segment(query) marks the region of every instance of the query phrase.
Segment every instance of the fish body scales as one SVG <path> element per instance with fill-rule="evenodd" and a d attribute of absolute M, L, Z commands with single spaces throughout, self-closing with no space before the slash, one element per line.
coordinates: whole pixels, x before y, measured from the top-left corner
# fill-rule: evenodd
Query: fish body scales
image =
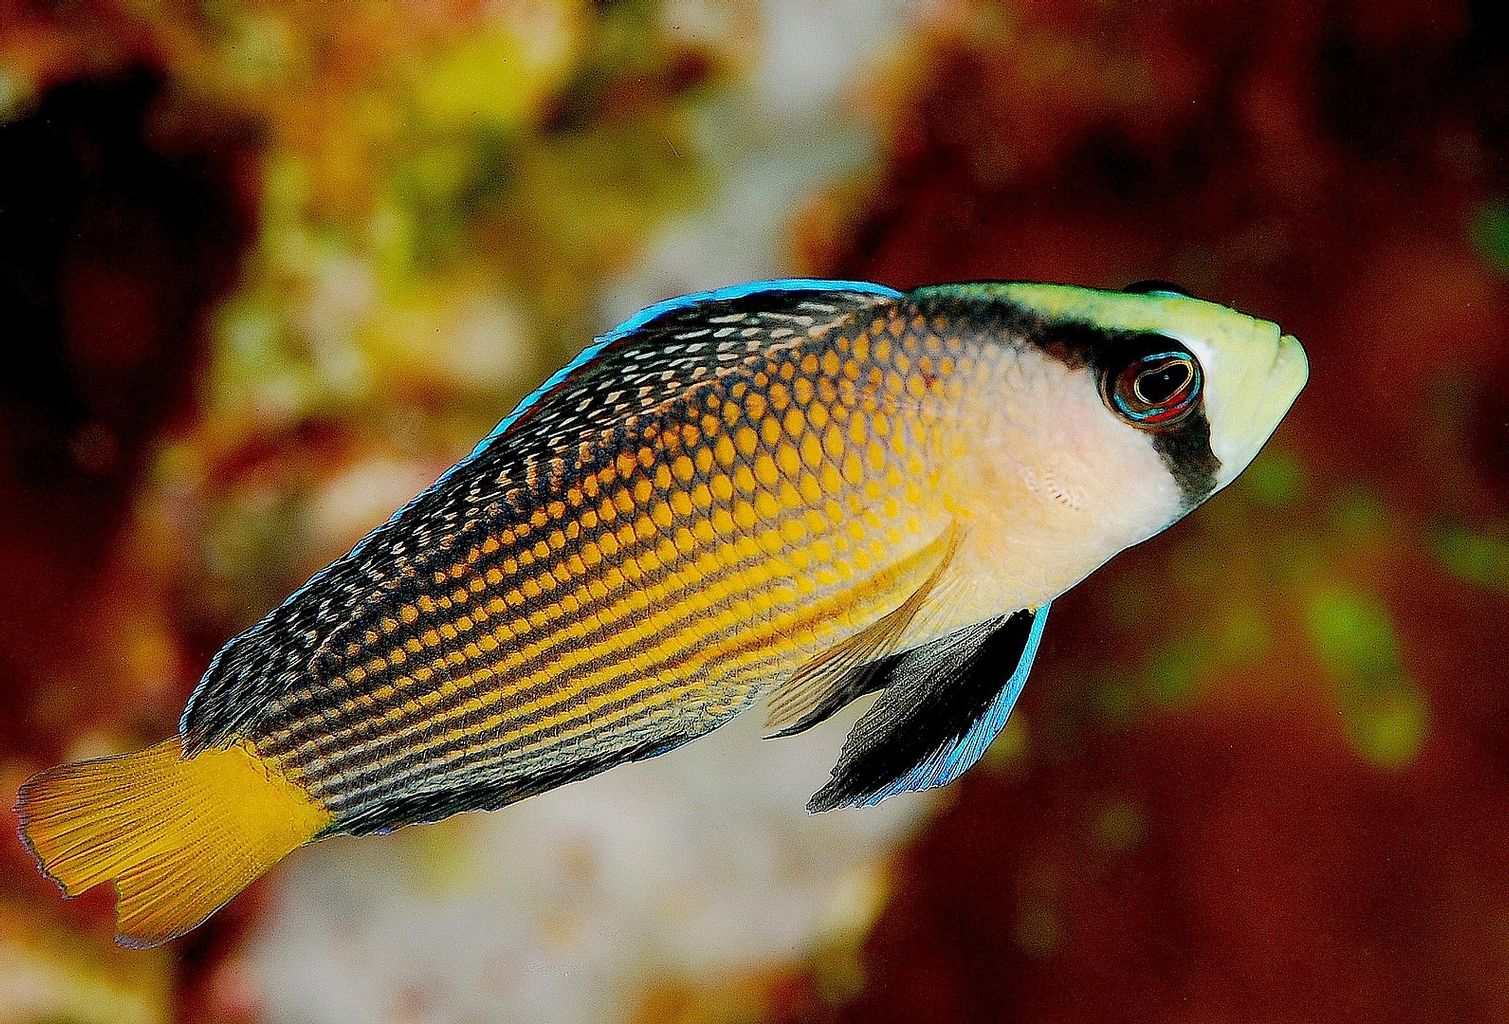
<path fill-rule="evenodd" d="M 550 774 L 555 761 L 607 762 L 626 749 L 652 749 L 699 735 L 743 709 L 813 656 L 895 608 L 931 568 L 924 554 L 955 515 L 944 484 L 969 393 L 986 364 L 944 318 L 928 319 L 890 302 L 787 337 L 729 346 L 741 356 L 657 406 L 655 384 L 622 377 L 605 384 L 631 397 L 626 416 L 597 432 L 556 436 L 561 449 L 539 453 L 474 523 L 419 568 L 405 600 L 344 628 L 324 675 L 272 702 L 256 748 L 302 782 L 335 816 L 335 828 L 392 827 L 387 812 L 397 806 L 446 811 L 456 790 L 501 803 Z M 446 481 L 455 488 L 491 468 L 483 457 Z M 707 325 L 737 335 L 742 317 Z M 436 792 L 447 794 L 434 809 L 423 801 Z"/>

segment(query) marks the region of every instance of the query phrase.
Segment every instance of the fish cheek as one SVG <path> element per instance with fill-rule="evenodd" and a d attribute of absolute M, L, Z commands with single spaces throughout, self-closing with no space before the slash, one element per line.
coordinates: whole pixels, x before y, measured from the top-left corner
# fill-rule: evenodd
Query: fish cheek
<path fill-rule="evenodd" d="M 972 460 L 969 471 L 960 475 L 964 487 L 975 487 L 973 506 L 982 510 L 970 524 L 970 555 L 989 577 L 987 585 L 1001 600 L 996 608 L 1031 607 L 1057 596 L 1122 549 L 1160 531 L 1181 514 L 1180 490 L 1149 433 L 1124 423 L 1107 410 L 1089 374 L 1082 369 L 1050 365 L 1033 388 L 1002 408 L 978 438 L 990 450 L 989 458 Z"/>
<path fill-rule="evenodd" d="M 1103 483 L 1095 492 L 1096 511 L 1103 525 L 1104 549 L 1099 553 L 1102 560 L 1165 529 L 1186 512 L 1182 487 L 1161 451 L 1156 437 L 1105 413 L 1109 428 L 1106 443 L 1095 455 L 1090 475 Z"/>
<path fill-rule="evenodd" d="M 1082 370 L 1053 424 L 1046 425 L 1041 457 L 1025 471 L 1041 501 L 1055 503 L 1057 530 L 1066 540 L 1073 535 L 1077 567 L 1086 573 L 1127 546 L 1138 543 L 1166 528 L 1186 511 L 1183 487 L 1160 448 L 1159 435 L 1128 422 L 1110 410 L 1101 395 L 1097 375 Z"/>

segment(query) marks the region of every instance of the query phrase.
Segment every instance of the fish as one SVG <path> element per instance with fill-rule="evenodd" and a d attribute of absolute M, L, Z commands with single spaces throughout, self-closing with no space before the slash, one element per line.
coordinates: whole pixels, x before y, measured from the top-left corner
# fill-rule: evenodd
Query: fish
<path fill-rule="evenodd" d="M 368 835 L 505 805 L 683 745 L 763 702 L 771 736 L 793 736 L 876 690 L 809 809 L 863 806 L 950 783 L 976 763 L 1010 716 L 1034 659 L 1052 602 L 1117 553 L 1161 532 L 1227 485 L 1253 460 L 1307 383 L 1303 346 L 1277 326 L 1156 281 L 1118 290 L 1026 282 L 941 283 L 905 291 L 858 281 L 785 279 L 692 294 L 650 306 L 608 332 L 526 398 L 461 461 L 215 655 L 188 700 L 175 736 L 142 751 L 49 768 L 23 784 L 16 804 L 22 841 L 67 897 L 108 881 L 116 888 L 117 941 L 144 948 L 188 932 L 297 847 L 334 835 Z"/>

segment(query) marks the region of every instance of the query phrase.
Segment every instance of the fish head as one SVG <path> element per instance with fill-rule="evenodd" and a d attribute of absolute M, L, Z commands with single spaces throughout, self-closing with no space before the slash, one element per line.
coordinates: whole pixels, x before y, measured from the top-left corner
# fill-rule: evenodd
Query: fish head
<path fill-rule="evenodd" d="M 1278 325 L 1160 284 L 1117 292 L 1058 285 L 1012 284 L 1003 286 L 1002 294 L 1024 313 L 1038 343 L 1048 348 L 1061 344 L 1060 354 L 1082 365 L 1096 389 L 1102 413 L 1140 435 L 1158 450 L 1184 490 L 1185 512 L 1234 480 L 1252 461 L 1276 429 L 1308 381 L 1308 361 L 1300 342 Z"/>
<path fill-rule="evenodd" d="M 922 288 L 912 294 L 922 312 L 966 322 L 995 374 L 966 400 L 974 404 L 959 444 L 962 469 L 951 484 L 982 542 L 982 557 L 998 566 L 1001 579 L 1033 578 L 1023 598 L 1055 596 L 1119 551 L 1165 529 L 1233 480 L 1250 464 L 1297 398 L 1309 375 L 1306 356 L 1298 341 L 1275 324 L 1166 287 L 1120 292 L 1061 285 L 1011 282 Z"/>

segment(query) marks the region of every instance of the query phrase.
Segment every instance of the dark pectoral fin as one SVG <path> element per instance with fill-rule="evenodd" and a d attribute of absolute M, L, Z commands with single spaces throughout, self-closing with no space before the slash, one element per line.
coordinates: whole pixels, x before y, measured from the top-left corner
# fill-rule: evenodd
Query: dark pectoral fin
<path fill-rule="evenodd" d="M 884 684 L 884 694 L 857 723 L 846 740 L 831 779 L 809 802 L 809 810 L 822 811 L 844 806 L 871 806 L 895 794 L 946 785 L 976 763 L 1007 721 L 1031 667 L 1049 608 L 1046 604 L 1033 612 L 1025 610 L 968 628 L 884 662 L 883 677 L 870 680 L 871 689 Z"/>

